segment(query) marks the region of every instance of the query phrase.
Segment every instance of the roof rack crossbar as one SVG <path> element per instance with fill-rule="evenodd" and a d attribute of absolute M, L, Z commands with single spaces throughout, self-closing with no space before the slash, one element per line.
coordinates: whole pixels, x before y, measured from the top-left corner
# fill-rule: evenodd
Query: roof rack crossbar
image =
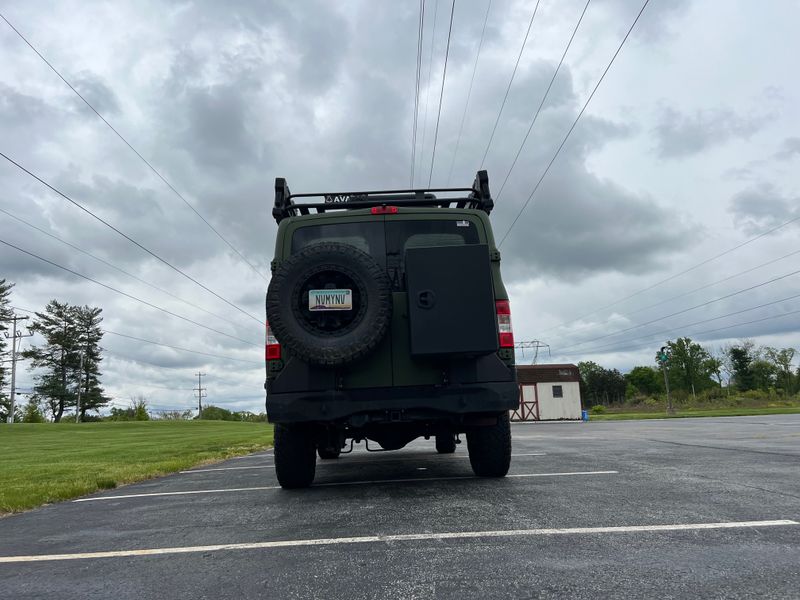
<path fill-rule="evenodd" d="M 284 178 L 275 178 L 275 201 L 272 214 L 278 224 L 285 218 L 298 215 L 308 215 L 312 209 L 319 213 L 335 210 L 348 210 L 386 205 L 390 202 L 400 206 L 432 206 L 447 208 L 454 204 L 457 208 L 471 208 L 483 210 L 489 215 L 494 205 L 489 189 L 487 172 L 483 170 L 478 172 L 471 188 L 438 188 L 381 190 L 354 192 L 332 192 L 292 194 Z M 323 202 L 298 203 L 296 200 L 306 198 L 322 198 Z M 435 193 L 458 194 L 454 197 L 437 197 Z"/>

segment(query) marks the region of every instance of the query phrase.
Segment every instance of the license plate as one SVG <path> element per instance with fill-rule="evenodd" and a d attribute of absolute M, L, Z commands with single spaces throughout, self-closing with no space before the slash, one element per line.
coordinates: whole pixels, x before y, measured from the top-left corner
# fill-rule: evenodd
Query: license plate
<path fill-rule="evenodd" d="M 347 311 L 352 310 L 352 291 L 349 289 L 326 289 L 324 290 L 309 290 L 309 311 Z"/>

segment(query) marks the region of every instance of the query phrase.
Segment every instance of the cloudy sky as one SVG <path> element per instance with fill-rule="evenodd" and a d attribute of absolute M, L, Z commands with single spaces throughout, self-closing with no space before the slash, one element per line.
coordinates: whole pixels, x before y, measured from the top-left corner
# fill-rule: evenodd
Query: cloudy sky
<path fill-rule="evenodd" d="M 267 282 L 230 249 L 179 197 L 190 203 L 262 273 L 268 273 L 276 227 L 270 216 L 273 178 L 286 176 L 294 192 L 409 186 L 419 2 L 198 2 L 0 2 L 0 11 L 174 188 L 174 192 L 6 25 L 0 20 L 0 151 L 217 293 L 213 295 L 94 220 L 4 159 L 0 163 L 0 239 L 228 335 L 209 331 L 77 277 L 6 246 L 0 247 L 0 276 L 16 283 L 12 302 L 18 308 L 40 310 L 51 298 L 103 307 L 106 330 L 105 386 L 118 403 L 144 393 L 156 409 L 191 407 L 195 372 L 207 373 L 208 402 L 234 409 L 263 410 L 263 298 Z M 800 303 L 798 283 L 800 204 L 800 81 L 796 76 L 798 1 L 652 0 L 553 165 L 501 247 L 517 339 L 549 342 L 553 361 L 593 360 L 624 370 L 650 361 L 663 340 L 689 334 L 713 347 L 747 336 L 769 345 L 800 347 Z M 640 9 L 640 0 L 592 0 L 514 170 L 508 171 L 586 1 L 541 0 L 485 162 L 494 196 L 509 176 L 492 217 L 498 241 L 507 233 Z M 460 130 L 488 1 L 456 0 L 432 185 L 469 185 L 482 161 L 536 1 L 492 0 L 461 138 Z M 449 0 L 426 0 L 415 185 L 428 181 L 451 5 Z M 115 334 L 151 340 L 216 356 L 157 346 Z M 31 225 L 95 255 L 105 264 L 34 229 Z M 32 385 L 26 372 L 18 387 Z"/>

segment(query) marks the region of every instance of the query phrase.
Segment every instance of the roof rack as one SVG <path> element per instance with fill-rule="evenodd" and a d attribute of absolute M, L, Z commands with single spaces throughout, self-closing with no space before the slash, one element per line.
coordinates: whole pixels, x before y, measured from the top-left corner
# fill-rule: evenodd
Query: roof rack
<path fill-rule="evenodd" d="M 275 200 L 272 214 L 278 224 L 285 218 L 294 216 L 323 213 L 335 210 L 348 210 L 384 206 L 390 203 L 397 206 L 431 207 L 448 208 L 452 207 L 478 209 L 490 214 L 494 204 L 489 190 L 487 170 L 479 170 L 471 188 L 443 188 L 348 192 L 336 192 L 291 194 L 285 178 L 275 178 Z M 321 198 L 322 202 L 297 203 L 300 198 Z M 439 192 L 446 196 L 438 197 Z"/>

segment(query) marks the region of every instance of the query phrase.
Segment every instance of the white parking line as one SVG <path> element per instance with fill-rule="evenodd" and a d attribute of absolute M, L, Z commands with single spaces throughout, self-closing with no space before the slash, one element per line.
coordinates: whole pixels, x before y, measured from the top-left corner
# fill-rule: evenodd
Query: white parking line
<path fill-rule="evenodd" d="M 340 461 L 328 461 L 320 463 L 316 466 L 335 466 L 339 465 L 344 466 L 356 464 L 373 464 L 377 465 L 385 462 L 394 461 L 409 461 L 418 460 L 423 458 L 440 460 L 457 459 L 467 459 L 468 456 L 457 455 L 457 456 L 442 457 L 435 455 L 430 456 L 414 457 L 395 457 L 386 459 L 364 460 L 349 460 L 345 458 Z M 238 470 L 261 469 L 267 469 L 274 468 L 274 465 L 261 465 L 259 466 L 225 467 L 214 468 L 192 469 L 180 471 L 179 473 L 184 474 L 221 471 Z M 522 453 L 510 455 L 514 457 L 546 456 L 546 453 Z"/>
<path fill-rule="evenodd" d="M 371 484 L 413 482 L 428 481 L 479 479 L 473 475 L 466 475 L 464 476 L 434 477 L 415 478 L 393 479 L 380 480 L 343 482 L 335 482 L 315 484 L 314 487 L 338 486 Z M 506 478 L 522 478 L 541 477 L 595 475 L 618 474 L 618 471 L 587 471 L 585 472 L 538 473 L 534 474 L 516 474 L 506 475 Z"/>
<path fill-rule="evenodd" d="M 280 486 L 260 486 L 256 487 L 232 488 L 160 492 L 92 497 L 76 499 L 72 503 L 115 500 L 133 498 L 169 496 L 257 491 L 280 489 Z M 312 487 L 325 487 L 393 483 L 479 479 L 478 477 L 471 476 L 455 476 L 374 480 L 367 480 L 344 482 L 333 482 L 316 484 Z M 505 476 L 509 478 L 516 478 L 576 476 L 618 474 L 618 471 L 586 471 L 582 472 L 541 473 L 527 474 L 513 474 Z"/>
<path fill-rule="evenodd" d="M 233 488 L 217 489 L 194 490 L 167 492 L 160 492 L 120 495 L 83 498 L 72 500 L 73 503 L 123 499 L 147 497 L 172 496 L 183 495 L 203 494 L 224 493 L 267 490 L 280 489 L 280 486 L 261 486 L 259 487 Z"/>
<path fill-rule="evenodd" d="M 241 470 L 258 469 L 266 469 L 275 468 L 274 465 L 264 465 L 262 466 L 254 466 L 232 467 L 213 468 L 201 469 L 195 469 L 180 471 L 181 474 L 199 473 L 219 471 Z"/>
<path fill-rule="evenodd" d="M 82 553 L 9 556 L 0 557 L 0 563 L 16 563 L 130 557 L 240 550 L 252 550 L 294 547 L 333 545 L 459 539 L 515 537 L 563 535 L 587 535 L 625 533 L 644 533 L 723 529 L 742 529 L 758 527 L 793 526 L 800 524 L 792 520 L 759 521 L 623 526 L 507 530 L 428 533 L 311 539 L 268 541 L 264 542 L 157 548 L 133 550 L 90 552 Z"/>

